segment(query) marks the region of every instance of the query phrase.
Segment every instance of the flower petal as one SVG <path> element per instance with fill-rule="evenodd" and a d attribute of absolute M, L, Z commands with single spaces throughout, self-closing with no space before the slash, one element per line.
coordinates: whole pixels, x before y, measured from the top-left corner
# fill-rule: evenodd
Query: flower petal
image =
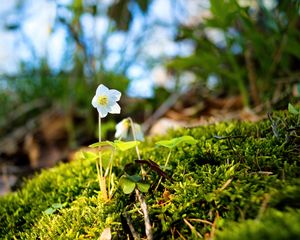
<path fill-rule="evenodd" d="M 118 114 L 122 111 L 121 110 L 120 106 L 116 103 L 115 104 L 111 106 L 109 112 L 113 114 Z"/>
<path fill-rule="evenodd" d="M 97 108 L 98 107 L 97 96 L 96 94 L 93 98 L 91 104 L 92 102 L 93 107 Z"/>
<path fill-rule="evenodd" d="M 102 118 L 106 117 L 108 113 L 108 109 L 103 107 L 99 107 L 99 105 L 97 108 L 100 118 Z"/>
<path fill-rule="evenodd" d="M 113 99 L 115 100 L 113 101 L 119 101 L 121 97 L 121 92 L 117 91 L 119 90 L 112 89 L 110 90 L 109 91 L 109 97 Z"/>
<path fill-rule="evenodd" d="M 129 125 L 128 124 L 128 120 L 126 119 L 124 119 L 116 125 L 116 129 L 115 138 L 119 139 L 120 138 L 127 138 Z"/>
<path fill-rule="evenodd" d="M 97 88 L 96 92 L 96 96 L 101 95 L 108 95 L 109 91 L 109 89 L 105 86 L 102 84 L 100 84 Z"/>
<path fill-rule="evenodd" d="M 137 140 L 140 141 L 144 141 L 144 135 L 140 125 L 136 123 L 134 123 L 134 129 L 136 137 Z"/>

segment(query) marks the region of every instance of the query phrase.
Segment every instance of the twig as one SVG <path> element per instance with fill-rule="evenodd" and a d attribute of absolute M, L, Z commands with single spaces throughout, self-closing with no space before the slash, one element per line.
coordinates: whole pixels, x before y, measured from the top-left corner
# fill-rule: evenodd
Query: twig
<path fill-rule="evenodd" d="M 197 231 L 196 231 L 195 227 L 191 225 L 192 224 L 188 222 L 187 219 L 184 218 L 183 221 L 184 219 L 185 224 L 189 227 L 193 234 L 194 234 L 198 237 L 203 238 L 203 236 Z"/>
<path fill-rule="evenodd" d="M 123 214 L 126 219 L 127 224 L 134 239 L 136 240 L 140 240 L 140 236 L 139 235 L 135 230 L 133 225 L 132 225 L 130 217 L 126 211 L 124 214 Z"/>
<path fill-rule="evenodd" d="M 147 205 L 142 194 L 141 195 L 138 189 L 135 190 L 136 196 L 137 196 L 140 203 L 141 207 L 144 217 L 145 227 L 146 235 L 148 240 L 153 240 L 152 226 L 151 225 L 149 216 L 148 212 Z"/>
<path fill-rule="evenodd" d="M 260 219 L 266 210 L 271 197 L 270 194 L 265 194 L 265 196 L 261 206 L 259 210 L 259 211 L 258 215 L 256 219 Z"/>
<path fill-rule="evenodd" d="M 186 240 L 186 239 L 176 228 L 176 231 L 180 237 L 181 239 Z"/>
<path fill-rule="evenodd" d="M 213 225 L 213 223 L 212 223 L 207 220 L 199 219 L 190 218 L 187 220 L 194 222 L 199 222 L 210 225 Z"/>
<path fill-rule="evenodd" d="M 223 185 L 220 189 L 217 190 L 220 191 L 220 192 L 224 190 L 232 181 L 234 179 L 228 179 Z"/>
<path fill-rule="evenodd" d="M 214 239 L 215 234 L 217 227 L 217 221 L 219 218 L 219 214 L 217 210 L 216 215 L 214 221 L 212 225 L 212 226 L 209 239 L 210 240 Z"/>
<path fill-rule="evenodd" d="M 274 172 L 266 171 L 259 171 L 257 172 L 251 172 L 250 175 L 258 174 L 267 175 L 272 175 L 273 173 Z"/>
<path fill-rule="evenodd" d="M 140 203 L 141 207 L 144 217 L 145 227 L 146 235 L 148 240 L 152 240 L 153 238 L 152 229 L 150 220 L 148 212 L 147 205 L 142 194 L 141 195 L 138 189 L 135 189 L 136 196 L 137 196 Z M 135 142 L 137 140 L 136 138 L 136 134 L 133 121 L 131 118 L 127 118 L 129 119 L 132 131 L 132 134 Z M 141 159 L 138 147 L 136 145 L 136 151 L 138 158 L 138 160 L 142 160 Z M 145 172 L 141 164 L 141 169 L 143 180 L 145 176 Z"/>

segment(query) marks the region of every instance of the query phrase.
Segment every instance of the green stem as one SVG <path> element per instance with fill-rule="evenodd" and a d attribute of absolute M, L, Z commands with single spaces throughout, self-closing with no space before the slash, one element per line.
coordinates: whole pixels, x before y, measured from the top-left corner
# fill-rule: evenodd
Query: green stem
<path fill-rule="evenodd" d="M 111 185 L 111 181 L 112 171 L 112 160 L 111 162 L 109 172 L 108 186 L 108 190 L 109 198 L 110 200 L 113 193 L 113 190 L 112 192 L 113 189 L 110 189 Z M 111 155 L 114 156 L 114 150 Z M 112 158 L 113 160 L 113 157 Z"/>
<path fill-rule="evenodd" d="M 106 180 L 104 176 L 103 175 L 103 170 L 102 157 L 102 153 L 101 148 L 99 143 L 98 154 L 99 155 L 99 159 L 100 177 L 100 188 L 102 197 L 106 202 L 107 198 L 106 184 Z M 101 143 L 101 118 L 99 113 L 98 124 L 98 132 L 99 142 L 100 144 Z"/>
<path fill-rule="evenodd" d="M 112 168 L 112 164 L 114 155 L 114 151 L 116 150 L 112 150 L 112 151 L 108 165 L 108 167 L 106 168 L 104 177 L 106 178 L 108 175 L 108 190 L 109 198 L 110 200 L 111 192 L 110 194 L 111 190 L 110 188 L 111 182 Z"/>
<path fill-rule="evenodd" d="M 168 153 L 167 159 L 165 163 L 164 167 L 165 169 L 168 163 L 171 155 L 172 150 L 170 148 L 169 155 Z"/>
<path fill-rule="evenodd" d="M 172 150 L 170 149 L 169 153 L 166 160 L 164 167 L 164 171 L 169 161 L 171 154 Z M 156 192 L 162 180 L 162 177 L 160 177 L 159 181 L 154 191 Z"/>
<path fill-rule="evenodd" d="M 130 121 L 131 131 L 132 129 L 133 140 L 136 141 L 136 135 L 135 131 L 134 124 L 131 118 L 129 116 L 128 120 Z M 139 151 L 137 144 L 135 147 L 137 155 L 139 160 L 141 159 Z"/>
<path fill-rule="evenodd" d="M 101 150 L 99 145 L 98 150 L 99 159 L 96 159 L 96 162 L 97 176 L 99 184 L 99 188 L 101 192 L 101 178 L 100 171 L 99 162 L 100 156 L 100 152 Z M 101 133 L 101 119 L 99 115 L 99 123 L 98 127 L 99 129 L 99 133 Z M 101 134 L 99 134 L 100 138 L 99 136 L 99 142 L 101 142 Z"/>
<path fill-rule="evenodd" d="M 114 158 L 114 151 L 116 150 L 112 150 L 112 153 L 111 153 L 109 162 L 107 167 L 105 171 L 104 177 L 107 177 L 109 173 L 110 167 L 111 165 L 112 167 L 113 156 Z"/>
<path fill-rule="evenodd" d="M 99 184 L 99 188 L 101 191 L 101 179 L 100 175 L 99 164 L 98 160 L 96 160 L 96 166 L 97 172 L 97 176 Z"/>
<path fill-rule="evenodd" d="M 131 130 L 132 130 L 133 139 L 134 141 L 138 140 L 136 138 L 136 134 L 134 126 L 134 124 L 131 118 L 129 116 L 128 120 L 130 121 Z M 135 147 L 138 158 L 138 160 L 142 160 L 141 159 L 138 146 L 136 145 Z M 141 166 L 142 180 L 143 178 L 144 180 L 146 173 L 142 165 Z"/>
<path fill-rule="evenodd" d="M 99 157 L 100 171 L 100 176 L 103 177 L 102 164 L 102 155 L 101 148 L 99 145 L 98 149 L 99 150 L 98 153 Z M 98 123 L 98 134 L 99 144 L 101 143 L 101 118 L 99 114 Z"/>

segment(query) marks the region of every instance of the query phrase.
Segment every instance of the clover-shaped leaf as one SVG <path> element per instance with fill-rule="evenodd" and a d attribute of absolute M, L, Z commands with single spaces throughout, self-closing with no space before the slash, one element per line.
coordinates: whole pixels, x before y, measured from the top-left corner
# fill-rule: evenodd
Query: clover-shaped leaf
<path fill-rule="evenodd" d="M 55 209 L 51 207 L 47 209 L 43 212 L 48 215 L 52 214 L 57 210 Z"/>
<path fill-rule="evenodd" d="M 140 191 L 145 193 L 148 192 L 149 188 L 150 188 L 150 184 L 146 183 L 139 182 L 135 185 L 137 185 L 137 187 L 139 190 Z"/>
<path fill-rule="evenodd" d="M 52 207 L 56 209 L 60 209 L 64 207 L 66 204 L 65 202 L 64 204 L 58 203 L 54 203 L 53 202 Z"/>
<path fill-rule="evenodd" d="M 122 189 L 125 194 L 130 194 L 135 189 L 136 183 L 127 176 L 123 175 L 120 179 L 120 182 L 119 182 Z"/>
<path fill-rule="evenodd" d="M 85 151 L 80 152 L 82 153 L 82 156 L 83 158 L 89 160 L 87 159 L 94 160 L 98 158 L 98 154 L 97 154 L 93 152 Z"/>
<path fill-rule="evenodd" d="M 114 143 L 110 141 L 101 141 L 103 142 L 99 142 L 89 145 L 90 148 L 103 147 L 114 147 Z"/>
<path fill-rule="evenodd" d="M 138 141 L 131 141 L 123 142 L 125 141 L 116 140 L 115 142 L 114 140 L 114 145 L 118 150 L 122 151 L 126 151 L 130 149 L 135 147 L 141 143 Z"/>
<path fill-rule="evenodd" d="M 126 151 L 137 146 L 137 145 L 141 143 L 138 141 L 128 141 L 126 142 L 118 140 L 113 141 L 115 142 L 108 141 L 98 142 L 90 145 L 88 146 L 92 148 L 101 147 L 112 147 L 121 151 Z"/>
<path fill-rule="evenodd" d="M 167 148 L 171 149 L 175 147 L 179 144 L 183 143 L 194 144 L 198 142 L 191 136 L 185 135 L 180 137 L 179 137 L 168 140 L 164 140 L 160 141 L 157 142 L 156 145 L 161 146 L 167 147 Z"/>
<path fill-rule="evenodd" d="M 141 181 L 143 179 L 138 175 L 127 175 L 126 177 L 132 181 L 136 183 Z"/>
<path fill-rule="evenodd" d="M 129 194 L 132 193 L 136 186 L 141 192 L 148 192 L 149 188 L 150 188 L 150 184 L 144 182 L 140 182 L 142 181 L 142 178 L 138 175 L 124 175 L 120 178 L 120 182 L 119 182 L 122 189 L 125 194 Z"/>
<path fill-rule="evenodd" d="M 66 206 L 68 204 L 66 203 L 61 204 L 63 203 L 54 203 L 50 206 L 52 207 L 50 207 L 44 211 L 43 212 L 48 215 L 52 214 L 57 211 L 57 210 L 62 208 Z"/>

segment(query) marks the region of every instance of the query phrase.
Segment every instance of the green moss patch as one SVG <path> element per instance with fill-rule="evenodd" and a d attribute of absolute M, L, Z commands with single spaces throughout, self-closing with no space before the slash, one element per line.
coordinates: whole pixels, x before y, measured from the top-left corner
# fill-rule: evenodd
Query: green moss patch
<path fill-rule="evenodd" d="M 273 122 L 266 120 L 256 123 L 231 122 L 174 131 L 165 136 L 148 139 L 140 148 L 143 159 L 151 160 L 163 167 L 169 153 L 168 149 L 156 146 L 155 142 L 189 134 L 197 140 L 196 144 L 181 144 L 172 149 L 170 159 L 165 171 L 171 179 L 164 179 L 155 192 L 155 189 L 161 176 L 146 165 L 144 166 L 147 171 L 146 179 L 151 185 L 149 192 L 144 194 L 147 203 L 155 239 L 191 239 L 215 237 L 219 239 L 293 239 L 300 238 L 300 192 L 300 132 L 297 116 L 282 112 L 273 115 Z M 119 187 L 110 203 L 104 203 L 98 197 L 99 188 L 95 162 L 78 158 L 74 162 L 44 171 L 33 179 L 26 182 L 21 190 L 0 198 L 0 239 L 98 239 L 105 228 L 111 229 L 113 239 L 126 239 L 131 236 L 124 213 L 131 217 L 131 224 L 141 236 L 145 238 L 144 219 L 134 193 L 125 195 Z M 113 170 L 116 176 L 114 181 L 116 185 L 128 166 L 136 173 L 140 166 L 134 163 L 136 156 L 134 149 L 116 155 L 116 165 Z M 285 229 L 281 233 L 279 229 Z"/>

